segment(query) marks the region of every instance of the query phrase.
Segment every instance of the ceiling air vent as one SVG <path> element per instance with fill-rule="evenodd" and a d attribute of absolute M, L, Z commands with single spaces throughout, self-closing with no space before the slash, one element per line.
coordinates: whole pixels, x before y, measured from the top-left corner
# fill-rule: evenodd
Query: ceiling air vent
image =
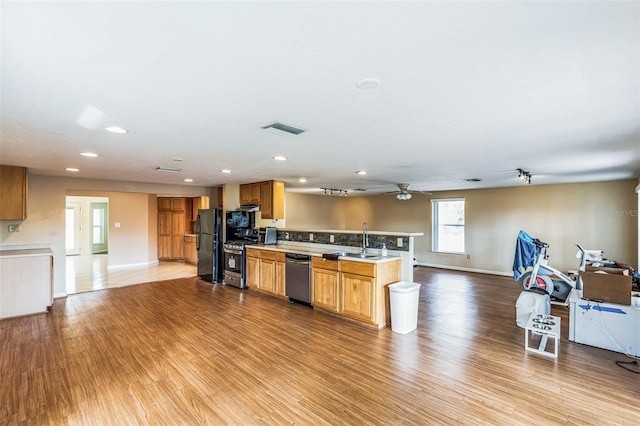
<path fill-rule="evenodd" d="M 157 171 L 170 172 L 176 173 L 181 171 L 181 168 L 162 166 L 160 166 L 156 168 Z"/>
<path fill-rule="evenodd" d="M 261 128 L 266 129 L 273 129 L 288 133 L 295 135 L 301 134 L 302 133 L 306 131 L 306 130 L 289 125 L 278 122 L 276 122 L 269 125 L 264 126 Z"/>

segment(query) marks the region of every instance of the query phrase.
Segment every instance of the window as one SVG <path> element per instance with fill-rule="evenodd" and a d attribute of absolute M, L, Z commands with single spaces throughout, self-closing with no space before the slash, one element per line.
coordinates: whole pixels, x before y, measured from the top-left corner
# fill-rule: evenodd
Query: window
<path fill-rule="evenodd" d="M 464 253 L 465 247 L 465 236 L 464 203 L 464 199 L 449 199 L 431 200 L 432 204 L 432 224 L 433 228 L 432 239 L 432 250 L 437 252 L 460 253 Z"/>

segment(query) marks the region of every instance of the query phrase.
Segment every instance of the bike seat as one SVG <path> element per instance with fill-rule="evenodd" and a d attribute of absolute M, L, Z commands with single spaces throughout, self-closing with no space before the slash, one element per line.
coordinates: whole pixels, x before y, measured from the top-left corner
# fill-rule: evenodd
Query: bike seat
<path fill-rule="evenodd" d="M 541 241 L 539 239 L 535 238 L 534 237 L 533 242 L 534 244 L 539 247 L 549 247 L 549 244 Z"/>

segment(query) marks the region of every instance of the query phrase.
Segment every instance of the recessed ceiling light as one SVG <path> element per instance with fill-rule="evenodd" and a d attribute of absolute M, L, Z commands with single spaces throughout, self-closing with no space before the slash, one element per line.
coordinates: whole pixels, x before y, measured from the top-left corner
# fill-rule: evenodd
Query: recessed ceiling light
<path fill-rule="evenodd" d="M 368 78 L 360 80 L 356 83 L 357 87 L 363 90 L 371 90 L 377 88 L 381 85 L 381 81 L 379 79 L 375 78 Z"/>
<path fill-rule="evenodd" d="M 66 171 L 71 172 L 79 172 L 79 169 L 77 168 L 66 168 Z"/>
<path fill-rule="evenodd" d="M 273 159 L 279 161 L 286 161 L 287 159 L 287 157 L 278 155 L 279 156 L 274 156 Z"/>
<path fill-rule="evenodd" d="M 82 156 L 89 157 L 98 157 L 98 154 L 89 152 L 84 152 L 79 154 Z"/>
<path fill-rule="evenodd" d="M 111 127 L 106 127 L 105 130 L 109 131 L 109 132 L 121 134 L 128 133 L 128 130 L 118 126 L 109 126 Z"/>
<path fill-rule="evenodd" d="M 231 173 L 231 170 L 227 169 L 223 169 L 219 171 L 222 173 L 228 174 Z"/>
<path fill-rule="evenodd" d="M 184 181 L 185 182 L 193 182 L 193 179 L 189 178 L 185 178 Z"/>
<path fill-rule="evenodd" d="M 367 173 L 367 171 L 365 170 L 361 170 L 354 172 L 359 175 L 366 175 Z"/>
<path fill-rule="evenodd" d="M 307 179 L 305 178 L 299 178 L 298 182 L 301 183 L 307 183 Z"/>

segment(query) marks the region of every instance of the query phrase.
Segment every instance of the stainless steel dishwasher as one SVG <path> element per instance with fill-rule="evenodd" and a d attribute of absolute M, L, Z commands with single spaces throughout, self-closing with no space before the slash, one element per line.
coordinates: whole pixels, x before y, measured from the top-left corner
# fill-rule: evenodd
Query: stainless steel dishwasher
<path fill-rule="evenodd" d="M 310 305 L 311 301 L 310 276 L 310 256 L 306 255 L 291 253 L 286 253 L 285 258 L 285 293 L 291 302 L 299 302 Z"/>

